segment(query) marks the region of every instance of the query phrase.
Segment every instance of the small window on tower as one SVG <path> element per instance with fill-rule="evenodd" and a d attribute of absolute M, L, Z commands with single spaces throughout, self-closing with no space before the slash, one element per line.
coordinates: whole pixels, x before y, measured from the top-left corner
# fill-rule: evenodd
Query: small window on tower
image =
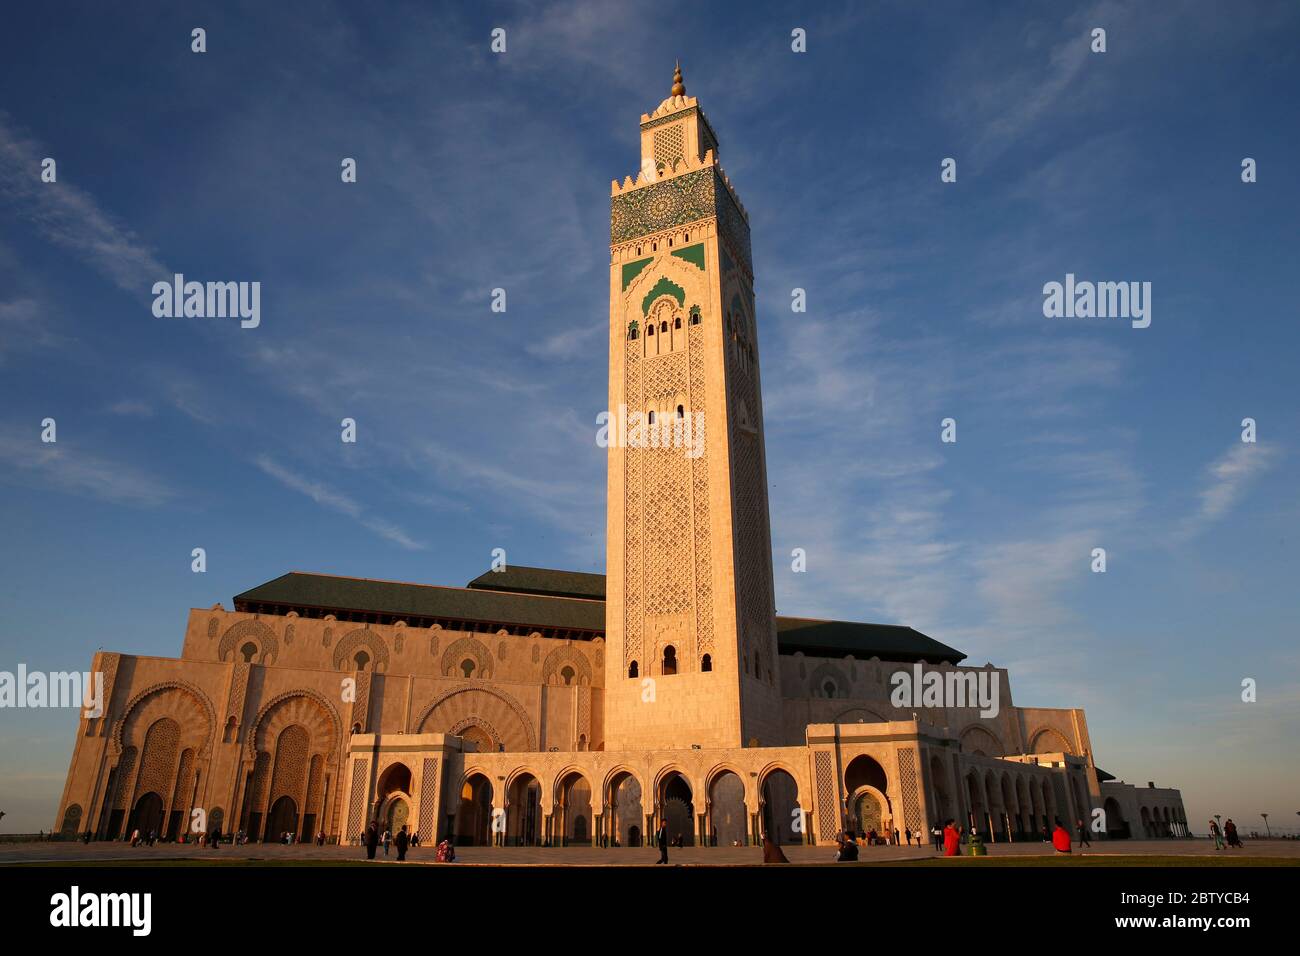
<path fill-rule="evenodd" d="M 668 324 L 666 320 L 665 320 L 660 323 L 660 332 L 668 332 Z"/>
<path fill-rule="evenodd" d="M 638 662 L 634 660 L 629 664 L 628 675 L 629 678 L 634 678 L 638 677 Z"/>
<path fill-rule="evenodd" d="M 705 654 L 702 659 L 701 666 L 701 670 L 704 672 L 711 672 L 712 666 L 711 655 Z"/>
<path fill-rule="evenodd" d="M 684 406 L 680 404 L 677 407 L 677 417 L 680 419 L 684 417 Z"/>
<path fill-rule="evenodd" d="M 653 336 L 655 333 L 655 328 L 653 324 L 649 324 L 647 327 L 647 336 Z"/>
<path fill-rule="evenodd" d="M 652 410 L 648 412 L 648 424 L 653 425 L 655 422 L 655 412 Z"/>
<path fill-rule="evenodd" d="M 682 326 L 682 322 L 680 316 L 676 316 L 674 320 L 674 328 L 679 330 Z"/>
<path fill-rule="evenodd" d="M 675 675 L 677 672 L 677 662 L 675 649 L 671 644 L 664 649 L 662 668 L 663 675 Z"/>

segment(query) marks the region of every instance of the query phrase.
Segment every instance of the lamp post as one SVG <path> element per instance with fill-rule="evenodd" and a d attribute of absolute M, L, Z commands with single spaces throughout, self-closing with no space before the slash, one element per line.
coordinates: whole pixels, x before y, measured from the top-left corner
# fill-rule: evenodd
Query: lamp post
<path fill-rule="evenodd" d="M 1260 813 L 1265 822 L 1267 835 L 1271 840 L 1271 830 L 1268 824 L 1268 813 Z"/>

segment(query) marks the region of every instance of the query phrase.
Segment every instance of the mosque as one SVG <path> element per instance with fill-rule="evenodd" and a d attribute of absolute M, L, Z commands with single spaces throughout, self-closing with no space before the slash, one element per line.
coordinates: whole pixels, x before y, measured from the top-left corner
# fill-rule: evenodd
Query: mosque
<path fill-rule="evenodd" d="M 609 403 L 649 425 L 691 420 L 696 443 L 615 441 L 608 445 L 607 574 L 501 565 L 459 588 L 291 572 L 234 596 L 233 606 L 191 610 L 179 658 L 97 652 L 92 669 L 104 673 L 104 714 L 81 719 L 54 829 L 120 840 L 137 828 L 177 840 L 196 820 L 258 839 L 296 838 L 354 842 L 368 823 L 418 831 L 426 844 L 450 835 L 461 845 L 641 846 L 663 821 L 685 845 L 827 844 L 842 830 L 923 832 L 951 817 L 996 842 L 1038 839 L 1053 819 L 1099 821 L 1095 839 L 1189 835 L 1179 791 L 1122 784 L 1098 768 L 1082 709 L 1016 706 L 1005 669 L 964 665 L 965 654 L 907 626 L 776 616 L 749 218 L 719 160 L 719 140 L 695 97 L 687 96 L 679 67 L 669 96 L 641 119 L 640 171 L 611 186 Z M 994 708 L 967 701 L 890 703 L 893 675 L 916 667 L 945 677 L 980 678 L 997 690 Z"/>

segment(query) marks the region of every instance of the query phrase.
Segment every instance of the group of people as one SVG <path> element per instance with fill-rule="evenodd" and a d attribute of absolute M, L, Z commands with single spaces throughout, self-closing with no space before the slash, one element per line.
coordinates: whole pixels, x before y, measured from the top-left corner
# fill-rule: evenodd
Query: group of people
<path fill-rule="evenodd" d="M 1215 843 L 1215 850 L 1225 849 L 1225 842 L 1227 847 L 1245 848 L 1239 837 L 1236 825 L 1232 819 L 1228 818 L 1224 823 L 1221 830 L 1217 820 L 1213 819 L 1209 820 L 1209 831 Z"/>
<path fill-rule="evenodd" d="M 361 835 L 360 842 L 366 849 L 367 859 L 375 859 L 378 846 L 383 844 L 385 856 L 389 855 L 390 846 L 396 848 L 398 862 L 405 862 L 408 849 L 420 846 L 420 838 L 418 832 L 408 832 L 408 825 L 403 825 L 395 836 L 387 829 L 380 833 L 377 823 L 372 822 Z M 454 844 L 449 836 L 436 846 L 435 862 L 455 862 Z"/>

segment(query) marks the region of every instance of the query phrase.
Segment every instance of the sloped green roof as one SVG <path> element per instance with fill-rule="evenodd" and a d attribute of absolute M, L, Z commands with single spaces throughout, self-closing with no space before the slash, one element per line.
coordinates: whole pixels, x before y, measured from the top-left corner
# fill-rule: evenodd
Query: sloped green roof
<path fill-rule="evenodd" d="M 908 626 L 784 617 L 777 616 L 776 621 L 780 653 L 790 654 L 799 651 L 809 656 L 840 657 L 851 654 L 860 659 L 873 656 L 892 661 L 941 660 L 956 662 L 966 658 L 964 654 Z"/>
<path fill-rule="evenodd" d="M 396 616 L 400 618 L 435 618 L 547 628 L 582 630 L 603 633 L 605 625 L 604 604 L 602 600 L 583 600 L 465 588 L 456 588 L 292 572 L 235 596 L 235 604 L 269 604 L 308 608 L 324 611 L 363 611 Z"/>
<path fill-rule="evenodd" d="M 606 594 L 605 575 L 599 574 L 509 565 L 501 571 L 488 571 L 468 583 L 468 587 L 474 589 L 547 595 L 599 600 L 604 601 Z"/>
<path fill-rule="evenodd" d="M 486 572 L 461 588 L 292 572 L 235 596 L 235 606 L 255 604 L 304 608 L 321 612 L 369 612 L 405 619 L 432 618 L 513 625 L 541 630 L 547 628 L 605 633 L 605 575 L 521 566 L 510 566 L 505 572 Z M 962 661 L 966 655 L 908 626 L 810 619 L 777 616 L 779 653 L 838 658 L 850 654 L 862 660 L 874 656 L 893 661 Z"/>

